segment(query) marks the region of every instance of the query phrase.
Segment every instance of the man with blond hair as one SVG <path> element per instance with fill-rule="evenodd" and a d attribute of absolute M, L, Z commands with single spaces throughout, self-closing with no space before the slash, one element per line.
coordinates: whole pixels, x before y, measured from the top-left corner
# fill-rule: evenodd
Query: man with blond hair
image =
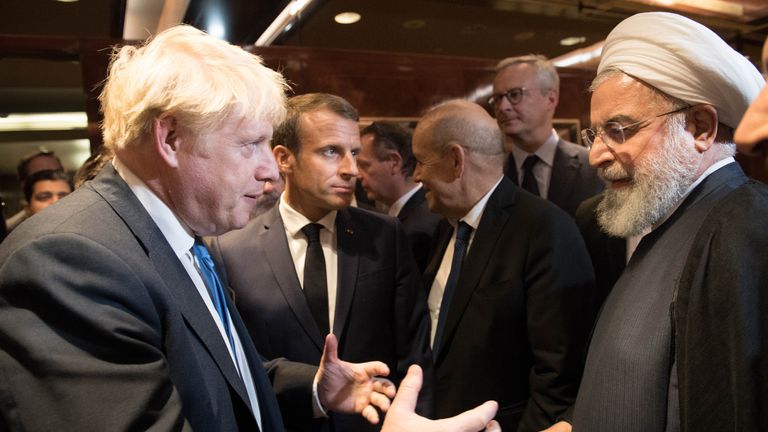
<path fill-rule="evenodd" d="M 125 46 L 115 53 L 101 98 L 104 115 L 104 141 L 115 157 L 98 176 L 48 210 L 24 223 L 0 246 L 0 361 L 1 429 L 34 431 L 53 430 L 120 430 L 283 431 L 282 419 L 266 372 L 201 238 L 245 226 L 266 182 L 278 179 L 269 145 L 273 126 L 283 120 L 286 84 L 281 75 L 263 66 L 258 57 L 185 25 L 161 33 L 142 47 Z M 335 337 L 326 339 L 326 354 L 315 377 L 315 403 L 331 410 L 362 414 L 372 421 L 379 420 L 374 405 L 386 410 L 393 389 L 371 378 L 389 372 L 383 363 L 350 364 L 337 359 Z M 289 380 L 294 372 L 309 366 L 278 361 L 268 366 L 273 378 Z M 312 404 L 300 407 L 312 413 Z"/>

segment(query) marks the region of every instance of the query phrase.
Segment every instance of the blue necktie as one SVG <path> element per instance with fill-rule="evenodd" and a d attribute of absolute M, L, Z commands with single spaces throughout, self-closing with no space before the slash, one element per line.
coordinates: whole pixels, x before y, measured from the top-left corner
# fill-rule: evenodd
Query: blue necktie
<path fill-rule="evenodd" d="M 456 229 L 456 236 L 451 264 L 451 269 L 444 289 L 433 347 L 435 354 L 435 359 L 440 346 L 441 339 L 452 298 L 459 278 L 461 268 L 466 252 L 472 231 L 472 226 L 460 220 Z"/>
<path fill-rule="evenodd" d="M 231 347 L 233 354 L 236 354 L 234 340 L 230 327 L 228 316 L 228 311 L 224 291 L 219 278 L 215 270 L 214 264 L 208 250 L 200 238 L 196 238 L 192 251 L 198 261 L 200 273 L 208 290 L 214 306 L 222 322 Z M 239 371 L 239 366 L 235 360 L 235 364 Z"/>

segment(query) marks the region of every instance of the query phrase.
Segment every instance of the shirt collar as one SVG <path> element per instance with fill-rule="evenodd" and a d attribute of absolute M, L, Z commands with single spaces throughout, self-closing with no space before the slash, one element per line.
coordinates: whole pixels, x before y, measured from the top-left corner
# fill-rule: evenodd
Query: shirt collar
<path fill-rule="evenodd" d="M 493 186 L 488 191 L 469 211 L 464 217 L 460 218 L 460 220 L 465 222 L 473 228 L 473 230 L 477 230 L 486 206 L 489 199 L 492 194 L 497 188 L 504 176 L 502 175 Z M 450 223 L 455 227 L 456 225 L 456 221 L 451 219 Z"/>
<path fill-rule="evenodd" d="M 115 156 L 112 162 L 115 169 L 122 179 L 124 180 L 158 227 L 174 251 L 178 256 L 182 256 L 191 249 L 194 243 L 194 236 L 184 225 L 167 205 L 138 177 Z"/>
<path fill-rule="evenodd" d="M 302 214 L 290 206 L 284 199 L 284 193 L 282 193 L 278 205 L 278 210 L 281 216 L 285 230 L 291 237 L 296 238 L 303 227 L 312 222 Z M 333 210 L 316 222 L 332 233 L 335 233 L 335 220 L 338 212 Z"/>
<path fill-rule="evenodd" d="M 516 168 L 518 173 L 522 171 L 522 166 L 526 158 L 532 154 L 534 154 L 538 156 L 542 162 L 551 167 L 553 166 L 558 140 L 559 142 L 559 137 L 553 128 L 552 131 L 548 139 L 533 153 L 529 153 L 522 149 L 516 146 L 512 146 L 512 153 L 514 157 Z"/>
<path fill-rule="evenodd" d="M 390 207 L 387 212 L 389 216 L 396 217 L 400 212 L 410 198 L 422 187 L 419 182 L 416 186 L 407 192 L 402 196 L 394 203 Z"/>

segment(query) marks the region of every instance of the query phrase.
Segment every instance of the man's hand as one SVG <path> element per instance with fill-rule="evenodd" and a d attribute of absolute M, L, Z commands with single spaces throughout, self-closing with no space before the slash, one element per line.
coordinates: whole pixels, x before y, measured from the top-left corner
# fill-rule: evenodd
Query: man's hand
<path fill-rule="evenodd" d="M 571 424 L 565 421 L 561 421 L 554 424 L 548 428 L 544 430 L 540 431 L 543 432 L 571 432 L 572 428 Z"/>
<path fill-rule="evenodd" d="M 414 412 L 419 392 L 422 385 L 422 369 L 416 365 L 411 365 L 386 416 L 384 424 L 381 432 L 476 432 L 480 431 L 493 432 L 501 432 L 500 424 L 492 420 L 496 413 L 498 406 L 495 401 L 489 401 L 473 409 L 462 413 L 452 418 L 437 420 L 430 420 L 419 416 Z"/>
<path fill-rule="evenodd" d="M 316 378 L 319 399 L 323 407 L 331 411 L 350 414 L 359 413 L 374 425 L 380 421 L 376 408 L 386 412 L 390 405 L 390 399 L 395 396 L 395 386 L 388 380 L 380 377 L 389 375 L 389 370 L 386 364 L 377 361 L 364 363 L 351 363 L 340 360 L 337 353 L 338 341 L 332 333 L 326 336 L 324 350 Z"/>

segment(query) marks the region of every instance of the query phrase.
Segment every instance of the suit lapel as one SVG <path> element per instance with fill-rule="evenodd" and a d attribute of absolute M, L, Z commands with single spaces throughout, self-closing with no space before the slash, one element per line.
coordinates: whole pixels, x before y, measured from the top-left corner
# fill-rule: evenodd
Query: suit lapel
<path fill-rule="evenodd" d="M 577 154 L 567 152 L 561 139 L 557 146 L 553 163 L 547 199 L 561 207 L 568 199 L 575 184 L 581 165 Z"/>
<path fill-rule="evenodd" d="M 357 229 L 352 222 L 349 210 L 345 209 L 338 211 L 336 219 L 338 262 L 338 280 L 336 294 L 336 307 L 334 317 L 333 331 L 340 340 L 348 318 L 357 283 L 360 249 L 363 242 L 361 237 L 364 233 Z"/>
<path fill-rule="evenodd" d="M 413 213 L 425 199 L 425 192 L 423 188 L 420 188 L 405 204 L 402 208 L 397 216 L 400 221 L 403 222 L 410 217 Z"/>
<path fill-rule="evenodd" d="M 292 310 L 301 326 L 302 326 L 318 349 L 322 351 L 324 343 L 324 336 L 317 325 L 307 304 L 302 288 L 300 284 L 289 248 L 283 223 L 277 205 L 271 211 L 270 221 L 258 235 L 263 236 L 260 245 L 267 245 L 271 250 L 263 250 L 279 288 L 289 306 Z"/>
<path fill-rule="evenodd" d="M 159 229 L 128 186 L 119 176 L 110 164 L 93 183 L 94 190 L 100 194 L 123 220 L 143 246 L 156 271 L 162 278 L 170 294 L 175 300 L 188 327 L 196 334 L 217 364 L 222 374 L 230 385 L 249 407 L 250 405 L 245 387 L 233 363 L 225 343 L 208 309 L 185 269 Z M 235 310 L 230 306 L 230 311 Z"/>
<path fill-rule="evenodd" d="M 437 361 L 445 351 L 442 347 L 449 343 L 474 292 L 478 286 L 482 275 L 494 252 L 501 233 L 510 219 L 510 214 L 506 209 L 514 204 L 516 191 L 512 183 L 507 179 L 503 179 L 488 201 L 471 246 L 465 258 L 453 298 L 451 302 L 443 331 L 442 346 L 435 349 L 438 354 Z"/>

